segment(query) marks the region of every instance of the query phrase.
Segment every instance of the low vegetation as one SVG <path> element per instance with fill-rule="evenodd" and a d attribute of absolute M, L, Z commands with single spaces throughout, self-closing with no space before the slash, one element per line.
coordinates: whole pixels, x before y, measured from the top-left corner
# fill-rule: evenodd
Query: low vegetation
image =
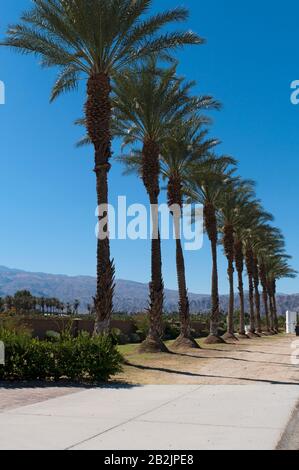
<path fill-rule="evenodd" d="M 106 381 L 113 375 L 121 371 L 122 357 L 110 337 L 105 335 L 92 337 L 85 333 L 81 333 L 78 337 L 74 338 L 67 333 L 59 335 L 50 335 L 45 342 L 31 337 L 28 332 L 2 327 L 0 331 L 0 339 L 5 345 L 5 365 L 0 365 L 0 380 L 15 380 L 19 381 L 40 380 L 60 380 L 98 382 Z"/>

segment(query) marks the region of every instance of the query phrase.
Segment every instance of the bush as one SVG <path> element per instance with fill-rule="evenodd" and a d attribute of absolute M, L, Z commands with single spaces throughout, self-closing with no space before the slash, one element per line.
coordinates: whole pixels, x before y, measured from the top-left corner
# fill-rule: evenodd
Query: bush
<path fill-rule="evenodd" d="M 130 336 L 130 342 L 136 344 L 140 343 L 141 342 L 141 338 L 139 334 L 135 333 L 132 333 Z"/>
<path fill-rule="evenodd" d="M 198 336 L 200 337 L 198 338 L 204 338 L 209 336 L 210 332 L 210 330 L 209 329 L 206 329 L 202 330 Z"/>
<path fill-rule="evenodd" d="M 54 342 L 56 341 L 60 341 L 61 337 L 60 333 L 59 333 L 55 331 L 50 330 L 46 332 L 45 336 L 48 341 L 52 341 Z"/>
<path fill-rule="evenodd" d="M 25 324 L 24 323 L 20 317 L 14 317 L 5 315 L 3 318 L 0 318 L 0 330 L 3 329 L 16 332 L 21 334 L 24 333 L 29 335 L 30 336 L 32 332 L 29 327 Z"/>
<path fill-rule="evenodd" d="M 179 324 L 172 323 L 168 321 L 165 321 L 164 324 L 164 340 L 173 340 L 177 338 L 180 334 L 180 328 Z"/>
<path fill-rule="evenodd" d="M 149 318 L 147 314 L 143 313 L 139 313 L 141 314 L 136 314 L 134 317 L 134 325 L 135 323 L 136 332 L 142 341 L 145 339 L 148 334 L 150 326 L 149 322 Z"/>
<path fill-rule="evenodd" d="M 124 334 L 121 330 L 117 328 L 113 328 L 111 333 L 114 345 L 115 344 L 124 345 L 130 343 L 130 339 L 128 335 Z"/>
<path fill-rule="evenodd" d="M 2 328 L 0 331 L 0 341 L 3 341 L 5 346 L 5 365 L 0 367 L 0 380 L 58 380 L 62 378 L 73 381 L 106 381 L 114 374 L 121 370 L 122 357 L 113 344 L 111 340 L 108 336 L 90 337 L 87 333 L 82 333 L 76 338 L 65 335 L 55 342 L 41 341 L 31 338 L 29 334 L 10 331 Z"/>

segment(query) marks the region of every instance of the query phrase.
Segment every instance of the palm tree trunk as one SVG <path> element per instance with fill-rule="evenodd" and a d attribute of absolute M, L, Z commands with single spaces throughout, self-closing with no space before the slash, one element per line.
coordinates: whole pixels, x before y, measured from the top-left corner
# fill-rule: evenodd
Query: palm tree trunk
<path fill-rule="evenodd" d="M 253 259 L 253 279 L 254 285 L 255 301 L 255 305 L 256 321 L 257 331 L 259 334 L 262 333 L 261 313 L 260 308 L 260 303 L 259 282 L 258 265 L 258 261 L 256 257 L 255 256 Z"/>
<path fill-rule="evenodd" d="M 219 302 L 218 279 L 218 272 L 217 249 L 217 244 L 213 241 L 211 242 L 212 262 L 212 287 L 211 291 L 212 309 L 210 328 L 210 334 L 218 337 L 219 319 Z"/>
<path fill-rule="evenodd" d="M 275 332 L 275 316 L 274 312 L 273 299 L 269 291 L 268 292 L 269 303 L 270 313 L 270 330 L 273 332 Z"/>
<path fill-rule="evenodd" d="M 253 257 L 252 249 L 248 249 L 246 252 L 246 265 L 248 277 L 249 293 L 250 318 L 250 333 L 253 334 L 255 333 L 255 321 L 254 302 L 254 296 L 253 275 L 253 265 L 252 261 Z"/>
<path fill-rule="evenodd" d="M 262 261 L 259 266 L 259 275 L 261 283 L 263 290 L 263 298 L 264 310 L 266 321 L 266 330 L 269 334 L 270 332 L 270 328 L 269 309 L 268 299 L 267 286 L 266 278 L 265 267 Z"/>
<path fill-rule="evenodd" d="M 230 259 L 228 262 L 228 269 L 229 291 L 229 306 L 228 311 L 227 328 L 227 332 L 230 336 L 234 336 L 234 318 L 233 320 L 234 314 L 234 270 L 233 263 Z"/>
<path fill-rule="evenodd" d="M 272 294 L 272 300 L 273 310 L 274 322 L 274 326 L 275 332 L 279 333 L 279 325 L 277 311 L 276 303 L 276 299 L 274 294 Z"/>
<path fill-rule="evenodd" d="M 234 227 L 230 224 L 226 224 L 224 228 L 224 234 L 223 241 L 225 253 L 227 258 L 228 266 L 228 271 L 227 269 L 229 284 L 229 304 L 227 320 L 227 331 L 225 335 L 224 334 L 224 339 L 236 339 L 234 332 L 234 264 L 233 266 L 234 258 Z"/>
<path fill-rule="evenodd" d="M 111 319 L 113 308 L 113 301 L 115 272 L 114 263 L 110 256 L 110 247 L 108 217 L 108 174 L 110 169 L 111 147 L 111 103 L 110 99 L 111 87 L 109 77 L 103 73 L 96 73 L 88 79 L 87 90 L 88 97 L 85 109 L 88 134 L 94 146 L 95 152 L 95 169 L 96 179 L 97 201 L 99 209 L 99 231 L 97 245 L 97 285 L 95 301 L 96 316 L 95 325 L 95 334 L 98 334 L 110 331 Z"/>
<path fill-rule="evenodd" d="M 184 257 L 181 242 L 179 238 L 176 241 L 176 259 L 177 273 L 179 296 L 179 306 L 180 322 L 181 332 L 179 337 L 177 338 L 172 347 L 175 348 L 199 348 L 199 346 L 192 336 L 191 333 L 191 323 L 189 306 L 189 302 L 186 284 L 185 268 Z"/>
<path fill-rule="evenodd" d="M 264 309 L 266 320 L 266 331 L 269 332 L 270 332 L 270 328 L 269 311 L 268 296 L 267 291 L 265 287 L 263 287 L 263 297 Z"/>
<path fill-rule="evenodd" d="M 254 294 L 253 279 L 251 274 L 248 275 L 249 292 L 249 296 L 250 316 L 250 333 L 255 333 L 255 321 L 254 302 Z"/>
<path fill-rule="evenodd" d="M 213 205 L 208 203 L 204 208 L 204 215 L 205 225 L 211 245 L 212 261 L 212 277 L 211 298 L 211 302 L 210 333 L 209 337 L 204 341 L 208 344 L 214 344 L 225 341 L 220 338 L 218 334 L 219 324 L 219 302 L 218 279 L 217 243 L 218 234 L 217 229 L 217 223 L 215 209 Z"/>
<path fill-rule="evenodd" d="M 142 157 L 142 178 L 150 200 L 152 223 L 151 258 L 151 281 L 149 287 L 150 300 L 149 309 L 149 316 L 150 326 L 148 335 L 146 339 L 139 348 L 140 352 L 166 352 L 168 351 L 161 339 L 163 335 L 163 314 L 164 292 L 164 287 L 162 271 L 161 238 L 159 228 L 158 205 L 158 200 L 160 191 L 159 182 L 160 167 L 159 156 L 160 155 L 158 144 L 149 139 L 144 142 Z"/>
<path fill-rule="evenodd" d="M 188 294 L 187 289 L 186 280 L 185 263 L 181 240 L 181 230 L 182 208 L 183 199 L 182 198 L 182 183 L 179 174 L 172 174 L 169 178 L 167 189 L 168 202 L 169 210 L 173 217 L 176 243 L 176 264 L 179 299 L 180 331 L 180 335 L 175 341 L 172 347 L 176 349 L 187 348 L 199 348 L 199 346 L 192 336 L 191 333 L 191 323 Z"/>
<path fill-rule="evenodd" d="M 191 325 L 190 316 L 189 305 L 189 301 L 187 293 L 185 272 L 185 268 L 184 257 L 181 243 L 181 239 L 176 239 L 176 260 L 177 274 L 179 297 L 179 307 L 181 326 L 181 336 L 185 338 L 190 338 Z"/>
<path fill-rule="evenodd" d="M 162 275 L 162 265 L 161 242 L 160 234 L 158 226 L 158 213 L 155 212 L 158 208 L 158 198 L 153 195 L 150 198 L 150 202 L 152 209 L 152 213 L 153 231 L 151 243 L 151 272 L 150 295 L 150 336 L 153 338 L 159 338 L 163 335 L 162 326 L 162 321 L 164 297 L 164 287 Z"/>
<path fill-rule="evenodd" d="M 275 328 L 277 332 L 279 332 L 279 328 L 278 315 L 277 311 L 276 294 L 276 282 L 275 279 L 272 283 L 272 292 L 273 302 L 274 316 Z"/>
<path fill-rule="evenodd" d="M 238 276 L 238 285 L 240 305 L 240 316 L 239 333 L 241 336 L 245 336 L 245 317 L 244 296 L 243 277 L 244 263 L 244 259 L 242 246 L 242 242 L 236 239 L 234 247 L 235 255 L 235 260 L 236 268 Z"/>

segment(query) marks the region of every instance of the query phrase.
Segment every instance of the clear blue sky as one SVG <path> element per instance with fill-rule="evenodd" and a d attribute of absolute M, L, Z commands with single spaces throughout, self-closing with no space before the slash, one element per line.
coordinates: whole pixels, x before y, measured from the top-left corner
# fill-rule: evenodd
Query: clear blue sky
<path fill-rule="evenodd" d="M 258 196 L 263 200 L 265 207 L 275 215 L 276 223 L 285 233 L 288 252 L 294 256 L 293 265 L 299 270 L 298 222 L 299 170 L 299 107 L 290 104 L 290 83 L 299 78 L 298 30 L 299 2 L 294 0 L 283 2 L 224 0 L 190 0 L 182 2 L 171 0 L 155 1 L 157 9 L 172 7 L 182 3 L 190 9 L 191 17 L 186 27 L 194 30 L 207 39 L 207 45 L 189 49 L 180 55 L 181 60 L 180 73 L 198 81 L 198 93 L 211 93 L 223 103 L 224 109 L 216 115 L 212 134 L 222 139 L 222 151 L 232 155 L 240 161 L 240 173 L 245 177 L 254 178 L 258 184 Z M 73 146 L 82 132 L 71 123 L 83 114 L 84 90 L 63 97 L 51 106 L 48 101 L 49 93 L 55 75 L 53 71 L 41 70 L 34 57 L 25 57 L 0 48 L 0 79 L 6 83 L 6 106 L 0 106 L 0 145 L 1 163 L 0 182 L 1 202 L 0 264 L 29 270 L 55 273 L 95 275 L 95 185 L 93 171 L 93 157 L 91 149 L 78 150 Z M 118 278 L 149 282 L 149 242 L 113 241 L 112 246 Z M 210 289 L 210 258 L 208 242 L 200 252 L 186 254 L 188 284 L 191 292 L 208 293 Z M 114 165 L 110 178 L 111 202 L 115 201 L 117 194 L 126 194 L 131 202 L 147 202 L 141 183 L 134 177 L 122 177 L 120 165 Z M 0 26 L 2 36 L 8 23 L 16 22 L 21 11 L 30 6 L 30 0 L 2 0 Z M 170 288 L 176 288 L 174 242 L 163 242 L 165 285 Z M 299 292 L 297 280 L 280 282 L 279 290 L 287 293 Z M 227 293 L 226 267 L 221 255 L 220 268 L 220 291 Z"/>

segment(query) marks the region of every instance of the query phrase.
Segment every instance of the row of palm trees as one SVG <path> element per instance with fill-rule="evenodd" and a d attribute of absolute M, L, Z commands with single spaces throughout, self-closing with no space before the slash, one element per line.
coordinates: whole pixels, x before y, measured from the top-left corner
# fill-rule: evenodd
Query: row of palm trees
<path fill-rule="evenodd" d="M 176 230 L 180 234 L 182 204 L 187 201 L 203 204 L 205 228 L 211 245 L 212 263 L 212 303 L 210 337 L 206 340 L 211 343 L 235 338 L 233 322 L 234 302 L 234 268 L 237 272 L 240 301 L 240 334 L 245 336 L 243 272 L 246 266 L 249 284 L 250 316 L 250 335 L 261 333 L 261 312 L 260 285 L 267 324 L 267 333 L 277 330 L 277 314 L 275 298 L 276 283 L 280 278 L 295 275 L 288 263 L 282 233 L 271 225 L 272 219 L 256 198 L 253 182 L 241 179 L 236 173 L 236 162 L 232 157 L 216 154 L 218 139 L 210 138 L 207 131 L 210 121 L 204 112 L 221 108 L 220 104 L 210 96 L 197 96 L 193 95 L 194 82 L 187 82 L 176 73 L 178 65 L 172 53 L 183 46 L 201 44 L 205 41 L 193 32 L 178 31 L 164 32 L 168 25 L 185 21 L 189 16 L 185 7 L 150 15 L 152 0 L 34 0 L 32 9 L 23 14 L 19 23 L 10 27 L 2 44 L 23 53 L 31 53 L 41 58 L 43 67 L 55 67 L 59 69 L 59 76 L 53 88 L 51 98 L 55 99 L 62 93 L 76 89 L 83 77 L 87 82 L 84 124 L 88 134 L 81 143 L 90 143 L 94 146 L 97 199 L 99 207 L 108 203 L 108 177 L 112 160 L 112 139 L 119 136 L 130 151 L 120 157 L 127 167 L 127 171 L 136 171 L 144 185 L 152 208 L 158 206 L 161 177 L 166 181 L 169 209 L 174 218 Z M 148 337 L 142 345 L 141 351 L 167 351 L 161 339 L 164 292 L 161 245 L 157 212 L 152 209 L 153 228 L 156 234 L 151 241 L 151 271 L 149 315 L 150 327 Z M 114 262 L 111 258 L 109 236 L 99 238 L 97 245 L 97 288 L 95 300 L 96 319 L 95 333 L 109 331 L 113 305 L 115 273 Z M 184 258 L 180 237 L 176 237 L 176 249 L 181 333 L 174 346 L 197 346 L 190 333 L 190 317 Z M 230 294 L 228 317 L 228 331 L 223 339 L 218 337 L 219 303 L 217 264 L 218 246 L 221 242 L 227 259 Z M 99 214 L 100 225 L 107 217 L 107 213 Z"/>
<path fill-rule="evenodd" d="M 53 298 L 33 296 L 30 291 L 26 290 L 18 291 L 12 296 L 8 295 L 2 298 L 0 296 L 0 313 L 10 312 L 14 312 L 17 314 L 27 314 L 36 313 L 58 315 L 64 314 L 69 315 L 77 315 L 79 311 L 80 302 L 77 298 L 72 302 L 67 302 L 65 303 L 54 297 Z M 91 306 L 90 305 L 88 309 L 89 314 L 91 310 Z"/>

